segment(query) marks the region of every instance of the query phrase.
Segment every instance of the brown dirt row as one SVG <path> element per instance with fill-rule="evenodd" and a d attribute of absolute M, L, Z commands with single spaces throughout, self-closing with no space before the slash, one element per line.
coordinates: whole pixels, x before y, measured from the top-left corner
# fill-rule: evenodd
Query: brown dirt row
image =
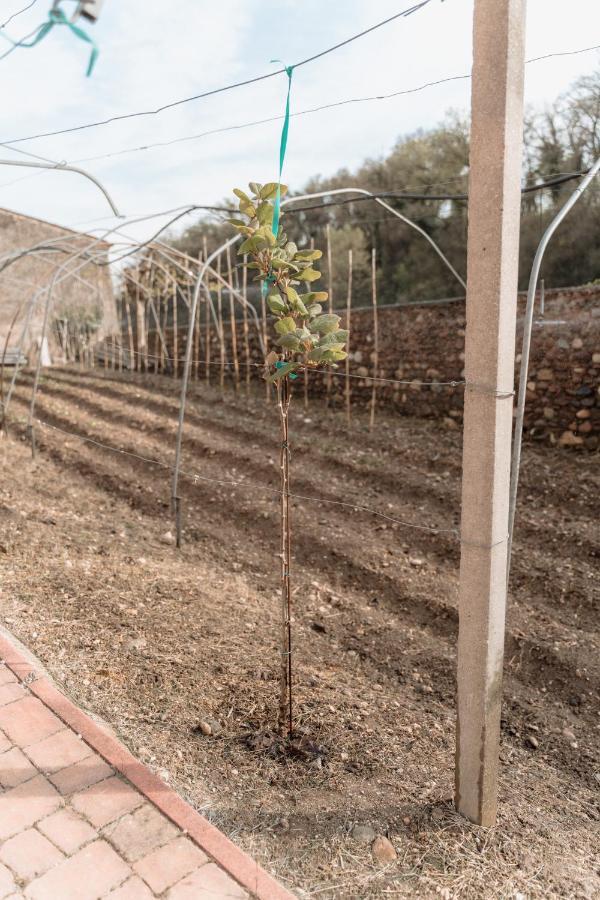
<path fill-rule="evenodd" d="M 447 536 L 408 531 L 370 515 L 324 504 L 294 504 L 298 719 L 326 747 L 322 762 L 282 761 L 246 749 L 244 734 L 273 723 L 277 685 L 277 495 L 215 483 L 220 478 L 276 485 L 274 415 L 259 395 L 235 398 L 199 388 L 190 399 L 185 466 L 214 480 L 185 485 L 186 543 L 180 555 L 160 538 L 170 525 L 168 472 L 40 427 L 41 454 L 34 464 L 20 441 L 5 441 L 0 515 L 4 523 L 1 609 L 7 625 L 35 651 L 72 695 L 115 725 L 131 747 L 167 775 L 185 795 L 306 897 L 422 896 L 501 897 L 520 891 L 531 897 L 591 897 L 598 890 L 595 798 L 598 782 L 598 635 L 592 627 L 597 591 L 592 575 L 599 548 L 593 506 L 599 475 L 595 458 L 528 448 L 507 642 L 500 825 L 489 833 L 465 824 L 451 811 L 454 683 L 458 544 Z M 340 416 L 315 409 L 294 415 L 294 489 L 322 497 L 345 496 L 414 522 L 458 522 L 460 455 L 459 437 L 430 423 L 385 418 L 371 435 L 359 416 L 348 434 Z M 178 386 L 170 379 L 109 378 L 64 371 L 45 381 L 40 397 L 40 419 L 148 456 L 171 460 Z M 390 835 L 399 852 L 399 861 L 383 869 L 350 833 L 357 821 Z M 219 721 L 219 735 L 205 738 L 192 730 L 203 715 Z M 22 417 L 29 388 L 24 381 L 13 412 Z"/>

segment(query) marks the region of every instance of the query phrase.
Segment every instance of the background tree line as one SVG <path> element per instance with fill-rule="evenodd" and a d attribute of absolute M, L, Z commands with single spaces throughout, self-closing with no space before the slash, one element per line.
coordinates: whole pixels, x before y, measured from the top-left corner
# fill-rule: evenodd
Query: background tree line
<path fill-rule="evenodd" d="M 345 304 L 348 274 L 348 249 L 353 249 L 354 305 L 369 303 L 370 249 L 376 246 L 380 303 L 406 302 L 460 295 L 460 286 L 421 236 L 372 201 L 359 201 L 286 215 L 283 223 L 290 238 L 305 248 L 313 237 L 317 246 L 325 250 L 327 224 L 331 233 L 334 305 Z M 469 120 L 453 112 L 437 127 L 400 138 L 388 157 L 365 161 L 355 173 L 342 168 L 331 177 L 313 176 L 299 193 L 355 186 L 376 192 L 395 191 L 429 194 L 433 199 L 417 200 L 396 197 L 387 201 L 430 234 L 460 273 L 466 273 L 467 204 L 464 196 L 468 188 Z M 560 173 L 585 171 L 600 154 L 600 70 L 575 82 L 570 89 L 545 110 L 529 110 L 526 117 L 523 186 L 535 185 Z M 583 284 L 600 277 L 600 184 L 592 185 L 554 238 L 541 273 L 549 287 Z M 520 259 L 520 286 L 525 289 L 533 256 L 544 229 L 575 186 L 572 182 L 523 196 Z M 198 257 L 205 237 L 210 251 L 232 234 L 229 225 L 204 217 L 172 242 L 175 246 Z M 435 199 L 441 194 L 456 195 L 451 199 Z M 322 268 L 327 281 L 327 261 L 324 257 Z"/>

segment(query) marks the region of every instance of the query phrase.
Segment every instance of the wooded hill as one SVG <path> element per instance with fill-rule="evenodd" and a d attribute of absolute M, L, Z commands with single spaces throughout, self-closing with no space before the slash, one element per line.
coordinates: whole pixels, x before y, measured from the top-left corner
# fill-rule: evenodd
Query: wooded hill
<path fill-rule="evenodd" d="M 354 304 L 367 303 L 371 246 L 377 248 L 380 303 L 388 303 L 439 298 L 461 294 L 460 286 L 422 237 L 372 201 L 356 201 L 285 216 L 285 232 L 302 247 L 312 239 L 324 250 L 326 224 L 331 225 L 334 303 L 345 303 L 349 248 L 353 248 Z M 330 177 L 315 176 L 303 187 L 301 193 L 356 185 L 374 192 L 426 193 L 432 199 L 392 198 L 389 202 L 430 234 L 460 273 L 466 273 L 466 252 L 469 126 L 467 119 L 453 112 L 438 127 L 401 137 L 387 158 L 367 160 L 355 173 L 342 169 Z M 523 187 L 535 185 L 559 174 L 585 171 L 600 154 L 600 70 L 579 80 L 552 105 L 542 110 L 529 110 L 526 118 Z M 549 287 L 583 284 L 600 277 L 600 185 L 592 185 L 554 238 L 544 263 L 542 275 Z M 520 288 L 526 288 L 533 256 L 544 229 L 577 184 L 573 181 L 523 196 L 520 260 Z M 181 249 L 198 257 L 205 235 L 211 250 L 232 234 L 230 227 L 212 217 L 199 220 L 172 243 Z M 327 262 L 323 258 L 323 271 L 327 281 Z"/>

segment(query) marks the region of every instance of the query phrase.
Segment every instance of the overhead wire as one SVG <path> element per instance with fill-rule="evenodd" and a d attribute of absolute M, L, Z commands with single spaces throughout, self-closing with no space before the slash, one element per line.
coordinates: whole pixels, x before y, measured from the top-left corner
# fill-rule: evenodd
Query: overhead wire
<path fill-rule="evenodd" d="M 0 26 L 0 30 L 5 28 L 8 24 L 16 18 L 30 9 L 39 1 L 37 0 L 32 0 L 25 7 L 19 10 L 14 13 L 4 22 Z"/>
<path fill-rule="evenodd" d="M 6 141 L 11 144 L 86 130 L 129 119 L 156 115 L 173 108 L 195 101 L 227 92 L 245 86 L 270 79 L 279 75 L 286 73 L 286 67 L 231 84 L 216 88 L 185 98 L 179 99 L 150 110 L 146 110 L 114 116 L 86 124 L 33 135 Z M 403 10 L 324 50 L 293 64 L 294 69 L 304 66 L 340 49 L 345 46 L 400 18 L 406 18 L 428 5 L 433 0 L 421 0 L 421 2 Z"/>
<path fill-rule="evenodd" d="M 25 41 L 39 33 L 44 26 L 43 23 L 18 40 L 14 41 L 6 35 L 1 35 L 11 42 L 11 47 L 6 51 L 0 55 L 0 61 L 7 57 L 20 47 L 24 46 Z"/>
<path fill-rule="evenodd" d="M 131 153 L 166 147 L 215 135 L 281 121 L 285 116 L 276 115 L 270 117 L 213 129 L 198 133 L 168 140 L 127 148 L 93 156 L 84 157 L 73 160 L 74 163 L 79 163 L 97 161 Z M 372 96 L 349 98 L 291 113 L 289 117 L 300 117 L 348 105 L 391 99 L 401 96 L 415 94 L 430 88 L 452 82 L 471 79 L 471 73 L 451 76 L 428 82 L 413 88 L 404 89 L 385 94 L 377 94 Z M 576 55 L 600 49 L 600 44 L 571 51 L 560 51 L 525 60 L 527 65 L 555 57 Z M 30 138 L 21 138 L 16 141 L 9 141 L 11 145 L 15 143 L 67 132 L 54 132 L 49 135 L 36 135 Z M 103 123 L 96 123 L 81 128 L 94 127 Z"/>

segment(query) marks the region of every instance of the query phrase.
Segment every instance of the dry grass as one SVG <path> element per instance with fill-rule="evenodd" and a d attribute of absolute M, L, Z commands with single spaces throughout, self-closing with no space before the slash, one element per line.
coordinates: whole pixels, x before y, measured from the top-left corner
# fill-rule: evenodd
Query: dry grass
<path fill-rule="evenodd" d="M 523 516 L 509 633 L 498 826 L 488 831 L 468 824 L 452 810 L 456 549 L 441 538 L 408 533 L 326 507 L 295 508 L 296 690 L 299 722 L 327 751 L 321 766 L 249 751 L 243 739 L 249 732 L 275 724 L 277 699 L 277 499 L 212 483 L 186 486 L 187 543 L 180 554 L 160 539 L 169 526 L 166 473 L 47 431 L 39 461 L 32 464 L 26 447 L 17 439 L 1 442 L 0 516 L 3 522 L 1 615 L 5 625 L 42 659 L 55 679 L 77 701 L 109 721 L 125 742 L 199 809 L 305 898 L 443 897 L 448 898 L 593 898 L 600 895 L 597 788 L 598 757 L 598 635 L 593 626 L 596 591 L 589 548 L 596 539 L 592 513 L 597 479 L 593 459 L 526 450 Z M 331 436 L 297 420 L 293 467 L 297 488 L 341 492 L 425 521 L 453 520 L 458 494 L 459 454 L 455 435 L 441 435 L 428 423 L 384 421 L 372 437 L 359 421 L 347 445 L 331 448 Z M 169 456 L 175 405 L 172 383 L 154 388 L 64 375 L 45 385 L 39 413 L 145 455 Z M 258 404 L 220 405 L 209 395 L 192 403 L 186 465 L 234 479 L 247 472 L 254 481 L 276 480 L 266 414 Z M 368 824 L 392 840 L 399 858 L 383 866 L 351 834 L 354 824 Z M 220 733 L 207 738 L 193 730 L 203 716 L 219 721 Z M 576 748 L 562 734 L 566 725 L 575 731 Z M 526 743 L 528 733 L 539 737 L 537 752 Z M 403 479 L 393 481 L 401 459 Z"/>

